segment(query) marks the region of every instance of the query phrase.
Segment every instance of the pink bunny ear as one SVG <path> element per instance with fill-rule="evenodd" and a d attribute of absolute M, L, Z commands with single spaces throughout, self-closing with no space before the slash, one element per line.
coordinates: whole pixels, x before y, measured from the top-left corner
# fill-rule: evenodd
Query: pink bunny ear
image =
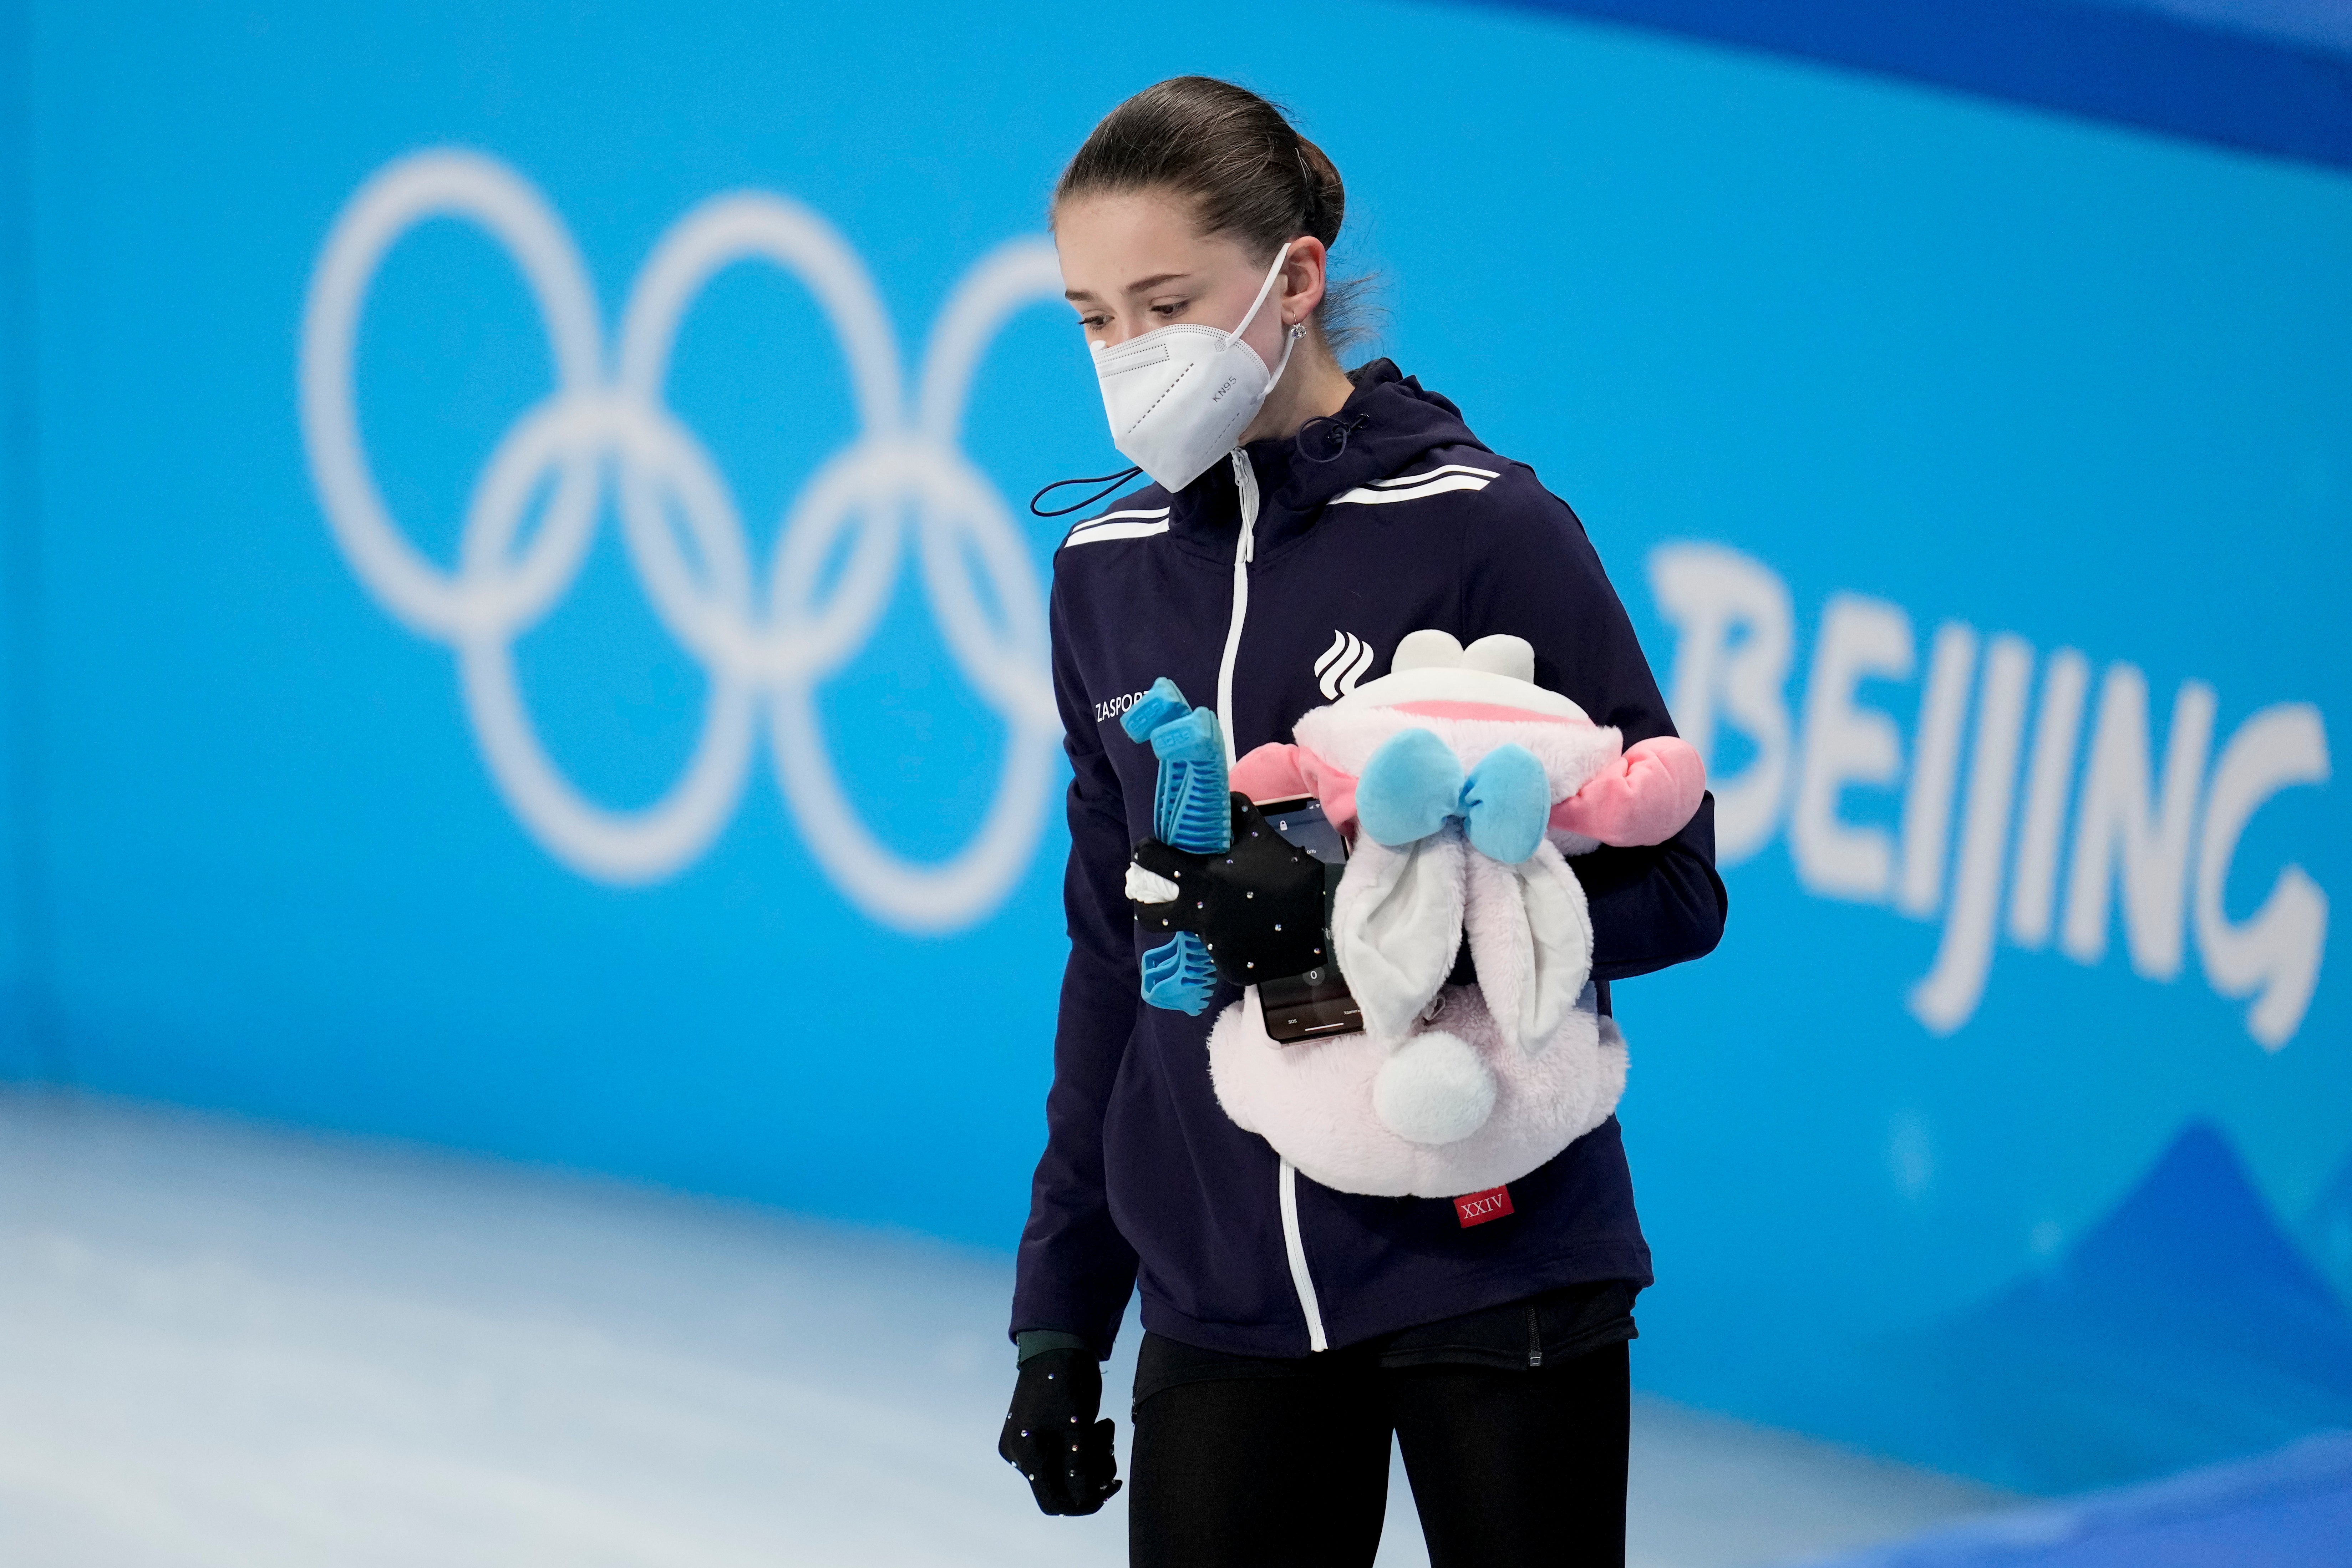
<path fill-rule="evenodd" d="M 1572 795 L 1554 805 L 1549 819 L 1551 826 L 1613 846 L 1647 846 L 1664 842 L 1688 823 L 1698 808 L 1705 787 L 1705 766 L 1695 748 L 1678 738 L 1668 736 L 1642 741 L 1625 751 L 1619 763 L 1595 776 Z"/>
<path fill-rule="evenodd" d="M 1299 748 L 1290 743 L 1266 742 L 1237 760 L 1230 774 L 1230 788 L 1241 792 L 1256 803 L 1312 794 L 1298 762 Z"/>
<path fill-rule="evenodd" d="M 1357 777 L 1335 766 L 1304 746 L 1268 742 L 1241 758 L 1231 772 L 1230 787 L 1259 802 L 1311 795 L 1322 803 L 1327 819 L 1343 833 L 1352 833 L 1355 826 Z"/>

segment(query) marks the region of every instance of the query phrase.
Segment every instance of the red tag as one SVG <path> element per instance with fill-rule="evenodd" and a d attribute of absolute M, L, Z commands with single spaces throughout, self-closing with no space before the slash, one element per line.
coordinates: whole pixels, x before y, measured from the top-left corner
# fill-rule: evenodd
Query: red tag
<path fill-rule="evenodd" d="M 1483 1192 L 1459 1196 L 1454 1199 L 1461 1226 L 1465 1228 L 1512 1215 L 1514 1210 L 1507 1186 L 1499 1186 Z"/>

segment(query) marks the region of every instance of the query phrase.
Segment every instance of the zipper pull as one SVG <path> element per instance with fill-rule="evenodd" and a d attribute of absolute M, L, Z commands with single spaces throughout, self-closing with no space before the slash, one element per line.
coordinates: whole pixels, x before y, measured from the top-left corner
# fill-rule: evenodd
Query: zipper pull
<path fill-rule="evenodd" d="M 1259 509 L 1259 497 L 1253 468 L 1242 448 L 1236 447 L 1230 453 L 1240 503 L 1241 534 L 1240 560 L 1245 564 L 1255 559 L 1255 526 Z"/>

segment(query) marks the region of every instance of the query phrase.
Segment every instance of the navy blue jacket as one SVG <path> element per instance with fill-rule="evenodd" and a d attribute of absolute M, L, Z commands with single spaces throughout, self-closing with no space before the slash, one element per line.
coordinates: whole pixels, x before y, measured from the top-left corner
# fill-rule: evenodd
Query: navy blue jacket
<path fill-rule="evenodd" d="M 1072 1331 L 1107 1357 L 1131 1289 L 1140 1285 L 1145 1328 L 1198 1347 L 1265 1357 L 1310 1352 L 1309 1301 L 1332 1347 L 1586 1280 L 1652 1278 L 1614 1118 L 1509 1188 L 1515 1214 L 1465 1229 L 1450 1201 L 1342 1194 L 1289 1173 L 1265 1141 L 1228 1121 L 1212 1089 L 1205 1038 L 1230 987 L 1198 1018 L 1140 1005 L 1138 935 L 1122 883 L 1133 842 L 1150 834 L 1155 755 L 1123 732 L 1117 718 L 1159 676 L 1171 676 L 1192 702 L 1219 705 L 1237 753 L 1290 735 L 1302 712 L 1328 701 L 1317 664 L 1346 633 L 1372 647 L 1371 679 L 1406 633 L 1437 626 L 1462 639 L 1510 632 L 1533 643 L 1538 679 L 1632 742 L 1673 731 L 1652 672 L 1580 521 L 1524 465 L 1498 458 L 1475 438 L 1452 404 L 1380 361 L 1361 370 L 1338 423 L 1354 429 L 1331 461 L 1333 426 L 1265 442 L 1244 448 L 1251 482 L 1223 461 L 1176 495 L 1152 485 L 1071 530 L 1055 555 L 1051 615 L 1054 675 L 1072 765 L 1066 900 L 1071 950 L 1062 991 L 1047 1135 L 1019 1255 L 1012 1329 Z M 1591 904 L 1597 981 L 1622 979 L 1706 953 L 1720 937 L 1727 900 L 1714 869 L 1712 798 L 1679 837 L 1654 848 L 1605 848 L 1571 860 Z M 1238 614 L 1229 704 L 1218 704 L 1219 670 Z M 1295 1247 L 1286 1241 L 1279 1187 L 1296 1181 Z M 1311 1277 L 1307 1291 L 1294 1279 L 1294 1251 Z"/>

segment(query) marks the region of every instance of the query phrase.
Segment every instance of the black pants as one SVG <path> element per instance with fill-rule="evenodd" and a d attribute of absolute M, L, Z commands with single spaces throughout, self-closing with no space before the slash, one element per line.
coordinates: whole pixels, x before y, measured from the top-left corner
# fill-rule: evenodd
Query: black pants
<path fill-rule="evenodd" d="M 1629 1407 L 1628 1348 L 1622 1339 L 1529 1367 L 1442 1362 L 1399 1365 L 1337 1352 L 1303 1375 L 1152 1380 L 1153 1340 L 1148 1337 L 1139 1374 L 1129 1494 L 1130 1568 L 1367 1568 L 1375 1559 L 1385 1511 L 1392 1431 L 1400 1447 L 1434 1568 L 1622 1568 Z"/>

